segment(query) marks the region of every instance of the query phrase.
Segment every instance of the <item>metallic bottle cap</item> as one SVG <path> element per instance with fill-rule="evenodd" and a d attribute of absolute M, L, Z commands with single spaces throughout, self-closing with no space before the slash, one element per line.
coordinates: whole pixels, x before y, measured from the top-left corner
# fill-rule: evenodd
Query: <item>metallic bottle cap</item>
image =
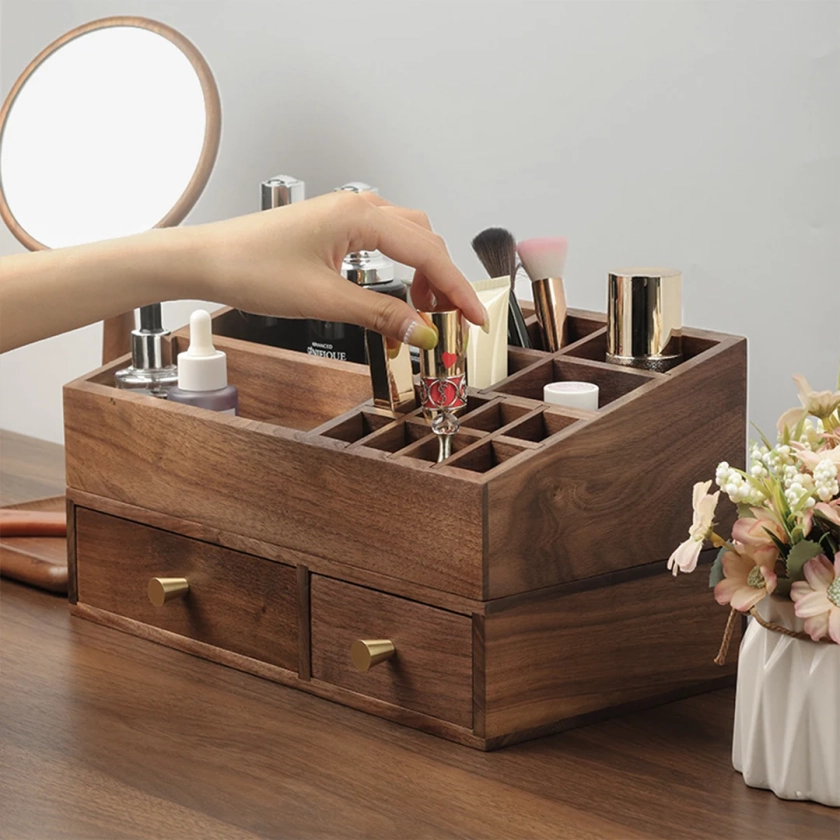
<path fill-rule="evenodd" d="M 373 187 L 370 185 L 363 182 L 349 182 L 337 188 L 333 191 L 348 191 L 357 193 L 366 192 L 371 192 L 378 195 L 379 193 L 378 188 Z"/>
<path fill-rule="evenodd" d="M 162 340 L 170 335 L 170 331 L 148 332 L 141 329 L 132 331 L 131 338 L 132 368 L 139 371 L 158 370 L 172 365 L 171 348 L 170 344 Z"/>
<path fill-rule="evenodd" d="M 369 287 L 391 282 L 394 278 L 394 263 L 378 251 L 364 251 L 348 254 L 342 264 L 342 276 L 361 286 Z M 378 194 L 378 189 L 363 182 L 349 182 L 334 190 L 352 192 L 356 193 L 367 192 Z"/>
<path fill-rule="evenodd" d="M 662 371 L 669 369 L 682 360 L 681 331 L 682 327 L 681 274 L 677 269 L 635 267 L 609 272 L 608 279 L 607 361 L 616 364 Z"/>
<path fill-rule="evenodd" d="M 287 205 L 305 200 L 305 183 L 299 179 L 286 175 L 279 175 L 261 182 L 261 209 L 265 210 Z"/>

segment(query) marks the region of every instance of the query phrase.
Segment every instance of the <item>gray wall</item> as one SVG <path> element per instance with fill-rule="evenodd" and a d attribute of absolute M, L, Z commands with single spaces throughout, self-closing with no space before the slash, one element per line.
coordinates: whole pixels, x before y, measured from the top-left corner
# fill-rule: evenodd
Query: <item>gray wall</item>
<path fill-rule="evenodd" d="M 263 2 L 223 0 L 156 2 L 3 0 L 0 69 L 3 96 L 31 57 L 56 36 L 84 21 L 111 14 L 142 14 L 181 29 L 205 54 L 221 88 L 224 127 L 220 154 L 210 184 L 186 223 L 199 223 L 255 210 L 258 181 L 281 170 L 305 178 L 311 195 L 356 178 L 377 184 L 390 200 L 425 209 L 465 273 L 481 274 L 468 240 L 487 224 L 508 225 L 521 238 L 562 233 L 570 238 L 566 291 L 571 305 L 604 310 L 606 270 L 625 263 L 669 263 L 683 269 L 686 324 L 747 335 L 750 340 L 750 413 L 768 431 L 781 411 L 796 402 L 790 375 L 801 371 L 820 389 L 834 386 L 840 352 L 840 2 L 458 2 Z M 54 440 L 61 440 L 60 385 L 98 365 L 100 327 L 92 327 L 5 355 L 0 363 L 0 426 Z M 191 305 L 169 305 L 168 324 L 173 327 L 187 318 Z M 5 229 L 0 232 L 0 254 L 20 250 Z"/>

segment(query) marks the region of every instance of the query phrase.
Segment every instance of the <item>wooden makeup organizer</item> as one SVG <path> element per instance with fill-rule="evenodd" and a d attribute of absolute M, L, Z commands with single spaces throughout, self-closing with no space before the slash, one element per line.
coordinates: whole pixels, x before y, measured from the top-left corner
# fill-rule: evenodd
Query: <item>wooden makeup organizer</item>
<path fill-rule="evenodd" d="M 229 381 L 240 388 L 240 417 L 232 417 L 118 390 L 111 385 L 121 359 L 65 386 L 65 413 L 71 609 L 76 615 L 480 749 L 491 749 L 626 710 L 716 688 L 734 679 L 734 661 L 722 669 L 712 663 L 727 617 L 708 591 L 706 570 L 673 580 L 664 561 L 688 532 L 692 483 L 712 474 L 719 460 L 744 465 L 746 435 L 746 340 L 701 330 L 684 329 L 684 362 L 665 375 L 607 365 L 604 315 L 571 310 L 569 345 L 554 354 L 510 348 L 510 376 L 487 391 L 473 391 L 449 460 L 436 465 L 437 442 L 418 410 L 396 421 L 372 406 L 367 368 L 239 341 L 239 314 L 228 310 L 215 317 L 216 345 L 228 354 Z M 565 378 L 598 383 L 602 406 L 596 413 L 549 407 L 541 401 L 543 384 Z M 362 673 L 351 662 L 350 648 L 358 640 L 389 640 L 394 654 Z M 152 605 L 148 583 L 171 578 L 169 602 Z M 186 345 L 183 331 L 173 337 L 175 353 Z"/>

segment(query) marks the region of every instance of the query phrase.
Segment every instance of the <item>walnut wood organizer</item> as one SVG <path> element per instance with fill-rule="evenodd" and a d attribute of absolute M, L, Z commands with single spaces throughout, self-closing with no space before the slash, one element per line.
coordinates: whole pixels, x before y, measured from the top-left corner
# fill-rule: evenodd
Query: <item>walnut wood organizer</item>
<path fill-rule="evenodd" d="M 489 391 L 473 391 L 449 460 L 436 465 L 437 443 L 418 411 L 396 421 L 372 406 L 367 368 L 245 342 L 236 338 L 239 314 L 227 310 L 215 318 L 216 344 L 228 354 L 230 381 L 241 389 L 238 418 L 116 390 L 111 383 L 124 358 L 65 386 L 65 405 L 71 609 L 78 615 L 470 746 L 487 749 L 590 721 L 597 716 L 715 688 L 733 679 L 734 667 L 712 665 L 728 612 L 714 604 L 704 571 L 673 581 L 663 562 L 687 532 L 693 481 L 713 474 L 718 460 L 744 464 L 746 431 L 746 342 L 743 338 L 685 329 L 685 361 L 666 375 L 606 365 L 604 315 L 572 310 L 569 345 L 555 354 L 510 348 L 510 376 Z M 601 407 L 596 413 L 555 408 L 541 402 L 543 383 L 562 379 L 592 380 L 600 386 Z M 351 664 L 350 647 L 358 639 L 392 641 L 395 655 L 361 673 Z M 153 577 L 187 580 L 186 594 L 154 607 L 146 588 Z"/>

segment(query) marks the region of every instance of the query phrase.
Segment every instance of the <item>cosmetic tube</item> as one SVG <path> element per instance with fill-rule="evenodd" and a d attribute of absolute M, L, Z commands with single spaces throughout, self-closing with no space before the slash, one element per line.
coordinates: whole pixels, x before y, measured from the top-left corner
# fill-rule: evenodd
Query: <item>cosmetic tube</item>
<path fill-rule="evenodd" d="M 610 272 L 608 276 L 607 348 L 606 361 L 615 364 L 658 371 L 667 371 L 682 360 L 682 347 L 681 274 L 678 270 L 662 268 L 630 268 Z"/>
<path fill-rule="evenodd" d="M 467 408 L 467 347 L 469 340 L 469 332 L 466 320 L 459 310 L 420 313 L 424 320 L 430 321 L 438 333 L 438 344 L 430 350 L 420 350 L 420 393 L 423 412 L 439 442 L 438 462 L 445 460 L 451 453 L 452 438 L 458 431 L 460 426 L 457 417 Z"/>
<path fill-rule="evenodd" d="M 467 381 L 469 386 L 480 389 L 487 388 L 507 377 L 508 373 L 508 361 L 507 350 L 509 301 L 511 292 L 511 284 L 508 276 L 477 281 L 471 284 L 481 302 L 488 312 L 490 332 L 486 334 L 480 326 L 470 324 L 467 351 Z"/>
<path fill-rule="evenodd" d="M 599 387 L 593 383 L 573 381 L 562 381 L 548 384 L 544 386 L 544 402 L 552 405 L 596 411 L 599 407 Z"/>
<path fill-rule="evenodd" d="M 389 351 L 384 336 L 370 330 L 365 330 L 365 343 L 371 378 L 374 405 L 378 408 L 386 410 L 395 415 L 405 413 L 414 409 L 416 404 L 410 349 L 408 345 L 400 343 L 396 350 Z"/>

